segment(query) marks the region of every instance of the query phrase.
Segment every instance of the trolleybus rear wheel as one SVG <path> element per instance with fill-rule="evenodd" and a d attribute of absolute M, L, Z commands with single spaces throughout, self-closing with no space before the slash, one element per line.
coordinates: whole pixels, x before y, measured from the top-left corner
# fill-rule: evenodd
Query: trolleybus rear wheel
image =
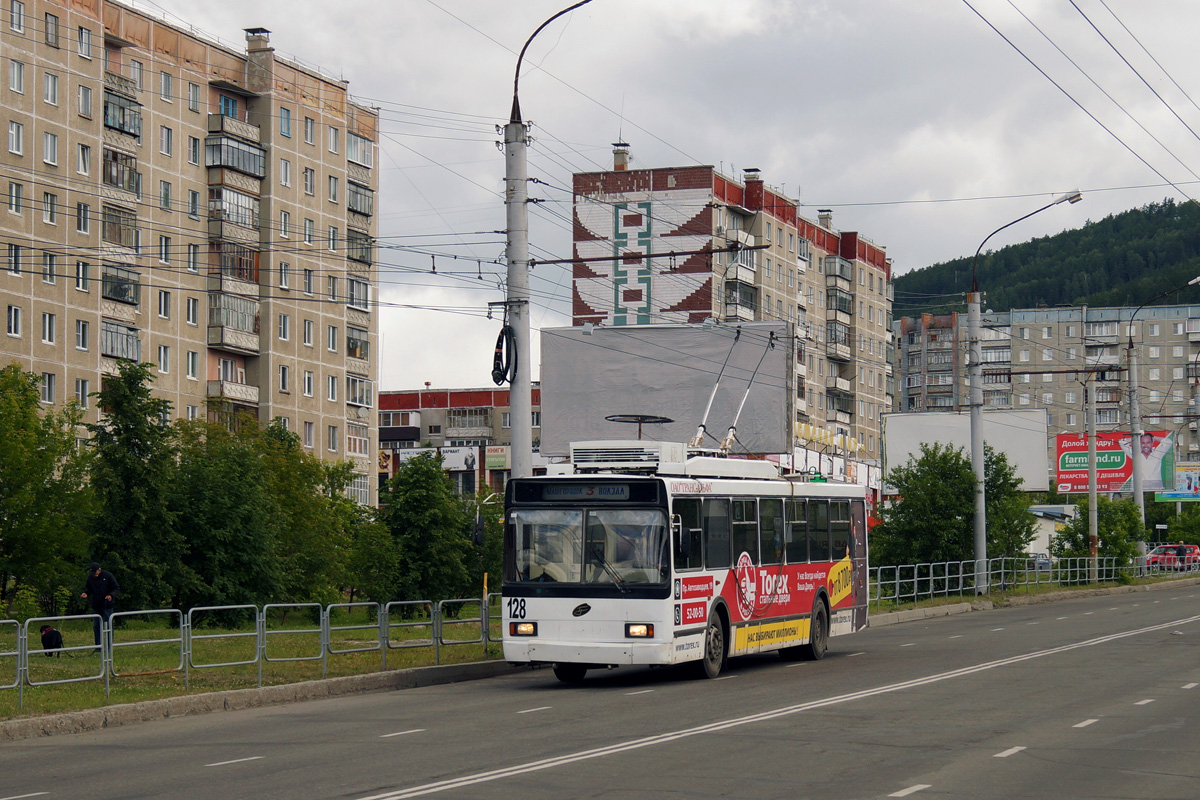
<path fill-rule="evenodd" d="M 823 658 L 828 648 L 829 625 L 827 612 L 823 603 L 819 599 L 811 618 L 809 642 L 802 646 L 801 653 L 806 660 L 819 660 Z"/>

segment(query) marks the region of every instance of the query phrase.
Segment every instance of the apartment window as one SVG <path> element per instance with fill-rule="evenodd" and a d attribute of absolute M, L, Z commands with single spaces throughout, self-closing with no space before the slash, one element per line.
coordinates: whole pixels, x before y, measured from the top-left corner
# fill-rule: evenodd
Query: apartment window
<path fill-rule="evenodd" d="M 41 392 L 41 402 L 45 404 L 52 404 L 55 402 L 56 388 L 56 375 L 53 373 L 42 373 Z"/>
<path fill-rule="evenodd" d="M 327 351 L 336 353 L 338 350 L 338 328 L 335 326 L 328 326 L 327 331 Z"/>
<path fill-rule="evenodd" d="M 80 85 L 78 89 L 77 104 L 78 108 L 77 110 L 79 115 L 89 119 L 92 115 L 92 91 L 91 87 Z"/>
<path fill-rule="evenodd" d="M 130 60 L 130 77 L 139 91 L 144 90 L 144 67 L 143 63 L 137 60 Z"/>
<path fill-rule="evenodd" d="M 279 285 L 281 289 L 288 289 L 290 282 L 290 265 L 286 262 L 280 262 L 279 269 Z"/>
<path fill-rule="evenodd" d="M 12 305 L 7 305 L 7 335 L 13 337 L 21 337 L 21 307 Z"/>
<path fill-rule="evenodd" d="M 185 305 L 185 319 L 188 325 L 198 325 L 199 299 L 194 297 L 187 297 Z"/>
<path fill-rule="evenodd" d="M 59 167 L 59 133 L 42 133 L 42 161 L 53 167 Z"/>
<path fill-rule="evenodd" d="M 157 349 L 157 368 L 159 373 L 164 374 L 169 374 L 170 368 L 170 347 L 166 345 L 159 345 Z"/>
<path fill-rule="evenodd" d="M 291 109 L 280 107 L 280 134 L 287 137 L 291 136 Z"/>
<path fill-rule="evenodd" d="M 1051 349 L 1042 349 L 1042 359 L 1045 363 L 1053 360 L 1053 355 Z"/>
<path fill-rule="evenodd" d="M 75 326 L 75 349 L 83 351 L 88 351 L 90 344 L 90 323 L 86 320 L 77 319 Z"/>
<path fill-rule="evenodd" d="M 164 319 L 169 319 L 170 315 L 171 295 L 170 291 L 162 290 L 158 290 L 158 317 Z"/>
<path fill-rule="evenodd" d="M 332 126 L 328 126 L 328 151 L 337 154 L 339 151 L 339 138 L 340 134 L 338 129 Z"/>
<path fill-rule="evenodd" d="M 1028 362 L 1030 359 L 1030 350 L 1020 350 L 1019 353 L 1019 362 Z"/>
<path fill-rule="evenodd" d="M 1119 409 L 1097 409 L 1096 414 L 1096 422 L 1100 425 L 1119 425 L 1121 421 Z"/>
<path fill-rule="evenodd" d="M 349 181 L 347 183 L 347 201 L 349 209 L 357 213 L 369 216 L 373 213 L 373 191 L 367 187 L 360 184 Z"/>
<path fill-rule="evenodd" d="M 44 103 L 54 106 L 58 106 L 58 97 L 59 79 L 57 75 L 49 72 L 44 73 L 43 94 Z"/>
<path fill-rule="evenodd" d="M 286 211 L 280 211 L 280 236 L 283 238 L 289 238 L 290 234 L 290 212 Z"/>
<path fill-rule="evenodd" d="M 198 379 L 198 374 L 199 354 L 195 351 L 187 351 L 186 356 L 186 377 L 193 380 Z"/>
<path fill-rule="evenodd" d="M 369 296 L 369 286 L 367 282 L 353 278 L 348 278 L 348 285 L 349 289 L 347 301 L 349 306 L 365 311 L 368 310 Z"/>
<path fill-rule="evenodd" d="M 305 294 L 313 295 L 314 275 L 313 270 L 307 268 L 303 270 L 303 290 Z"/>
<path fill-rule="evenodd" d="M 10 90 L 17 93 L 24 93 L 24 63 L 14 60 L 9 60 L 9 82 Z"/>
<path fill-rule="evenodd" d="M 337 401 L 338 391 L 338 377 L 334 375 L 327 376 L 327 399 L 330 401 Z"/>
<path fill-rule="evenodd" d="M 79 144 L 77 148 L 77 173 L 84 175 L 90 174 L 91 148 L 89 145 Z"/>
<path fill-rule="evenodd" d="M 314 447 L 314 436 L 315 424 L 309 421 L 303 422 L 303 442 L 305 447 L 310 448 Z"/>
<path fill-rule="evenodd" d="M 142 120 L 139 104 L 121 95 L 106 90 L 104 94 L 104 123 L 106 127 L 117 130 L 135 137 L 140 137 Z"/>
<path fill-rule="evenodd" d="M 373 406 L 373 381 L 363 378 L 347 375 L 347 393 L 345 402 L 351 405 L 369 407 Z"/>
<path fill-rule="evenodd" d="M 169 156 L 173 155 L 173 129 L 167 126 L 160 126 L 160 153 Z"/>
<path fill-rule="evenodd" d="M 15 182 L 9 182 L 8 189 L 8 208 L 10 212 L 19 213 L 23 210 L 23 184 Z"/>
<path fill-rule="evenodd" d="M 170 73 L 164 72 L 160 72 L 160 97 L 163 101 L 172 102 L 173 96 L 173 77 Z"/>
<path fill-rule="evenodd" d="M 193 273 L 198 271 L 199 256 L 199 245 L 194 243 L 187 244 L 187 257 L 186 270 Z"/>
<path fill-rule="evenodd" d="M 135 249 L 139 246 L 139 232 L 136 225 L 137 220 L 133 212 L 111 206 L 105 205 L 102 209 L 102 239 L 107 242 Z"/>
<path fill-rule="evenodd" d="M 371 263 L 372 257 L 372 245 L 370 236 L 364 232 L 359 231 L 352 228 L 347 228 L 347 245 L 346 250 L 348 258 L 364 263 Z"/>
<path fill-rule="evenodd" d="M 219 187 L 209 187 L 209 217 L 251 228 L 257 228 L 259 223 L 260 203 L 259 198 L 229 188 Z"/>
<path fill-rule="evenodd" d="M 58 259 L 57 253 L 43 252 L 43 282 L 52 285 L 56 284 L 58 269 L 57 263 Z"/>
<path fill-rule="evenodd" d="M 310 370 L 304 370 L 303 373 L 302 389 L 304 397 L 312 397 L 314 392 L 314 372 Z"/>
<path fill-rule="evenodd" d="M 336 226 L 329 226 L 327 239 L 329 251 L 336 252 L 338 248 L 338 242 L 339 238 L 338 229 Z"/>
<path fill-rule="evenodd" d="M 315 226 L 315 222 L 310 218 L 306 218 L 304 222 L 303 231 L 303 240 L 305 244 L 312 245 L 314 240 Z"/>
<path fill-rule="evenodd" d="M 347 357 L 361 359 L 365 360 L 369 358 L 369 353 L 368 330 L 347 326 L 347 349 L 346 353 Z"/>
<path fill-rule="evenodd" d="M 141 174 L 137 169 L 137 161 L 135 157 L 105 147 L 102 151 L 102 182 L 140 196 L 141 192 Z"/>
<path fill-rule="evenodd" d="M 1159 358 L 1161 353 L 1161 348 L 1157 346 L 1151 346 L 1149 349 L 1149 358 Z"/>
<path fill-rule="evenodd" d="M 278 338 L 283 341 L 288 341 L 290 338 L 290 314 L 280 314 L 278 318 Z"/>
<path fill-rule="evenodd" d="M 1184 354 L 1183 350 L 1184 350 L 1183 346 L 1172 346 L 1172 353 L 1173 357 L 1177 358 L 1181 358 Z"/>
<path fill-rule="evenodd" d="M 24 260 L 23 252 L 24 248 L 20 245 L 10 243 L 7 245 L 8 255 L 8 268 L 10 273 L 19 276 L 22 272 Z"/>
<path fill-rule="evenodd" d="M 1149 380 L 1153 381 L 1157 381 L 1161 380 L 1161 369 L 1156 367 L 1154 368 L 1150 368 L 1148 371 Z"/>
<path fill-rule="evenodd" d="M 347 160 L 369 168 L 373 166 L 373 143 L 368 139 L 352 132 L 347 131 Z"/>
<path fill-rule="evenodd" d="M 88 28 L 82 26 L 78 28 L 77 36 L 78 52 L 81 57 L 90 59 L 92 56 L 92 31 Z"/>
<path fill-rule="evenodd" d="M 328 176 L 329 202 L 338 203 L 338 178 L 335 176 Z"/>
<path fill-rule="evenodd" d="M 314 331 L 315 325 L 313 321 L 306 319 L 303 323 L 303 344 L 306 346 L 312 347 L 314 342 Z"/>
<path fill-rule="evenodd" d="M 1078 394 L 1074 391 L 1066 391 L 1064 397 L 1064 399 L 1067 404 L 1073 404 L 1077 402 Z"/>
<path fill-rule="evenodd" d="M 47 13 L 44 18 L 45 22 L 44 29 L 45 43 L 50 46 L 56 48 L 60 47 L 60 33 L 59 18 L 55 15 Z"/>
<path fill-rule="evenodd" d="M 193 83 L 189 83 L 188 88 L 188 107 L 190 111 L 197 112 L 199 111 L 200 101 L 200 85 Z"/>
<path fill-rule="evenodd" d="M 338 448 L 338 441 L 339 435 L 338 426 L 334 425 L 330 425 L 328 428 L 328 436 L 327 447 L 330 452 L 337 452 Z"/>
<path fill-rule="evenodd" d="M 338 280 L 336 276 L 327 276 L 327 296 L 330 301 L 337 301 L 337 284 Z"/>
<path fill-rule="evenodd" d="M 105 264 L 103 268 L 102 281 L 102 296 L 113 301 L 133 305 L 138 305 L 140 298 L 140 277 L 138 273 L 115 265 Z"/>
<path fill-rule="evenodd" d="M 167 211 L 171 210 L 171 204 L 172 186 L 170 182 L 160 180 L 160 208 Z"/>
<path fill-rule="evenodd" d="M 1149 335 L 1156 337 L 1160 335 L 1160 324 L 1153 323 L 1149 325 Z"/>
<path fill-rule="evenodd" d="M 286 365 L 279 365 L 279 388 L 280 392 L 286 393 L 290 392 L 290 368 Z"/>
<path fill-rule="evenodd" d="M 1067 419 L 1067 424 L 1069 427 L 1077 425 L 1077 415 L 1073 413 L 1069 413 L 1066 415 Z"/>
<path fill-rule="evenodd" d="M 57 195 L 52 193 L 43 193 L 43 201 L 42 205 L 43 211 L 43 222 L 50 224 L 57 224 L 58 208 Z"/>
<path fill-rule="evenodd" d="M 307 144 L 315 144 L 315 120 L 310 117 L 305 117 L 304 122 L 304 139 Z"/>
<path fill-rule="evenodd" d="M 199 415 L 199 407 L 195 405 L 185 405 L 185 416 L 186 420 L 190 421 L 198 419 Z"/>
<path fill-rule="evenodd" d="M 200 161 L 200 140 L 198 137 L 188 136 L 188 163 L 194 165 L 199 165 Z"/>
<path fill-rule="evenodd" d="M 79 406 L 84 409 L 88 408 L 89 401 L 90 387 L 88 379 L 75 379 L 75 399 Z"/>
<path fill-rule="evenodd" d="M 89 291 L 90 285 L 90 266 L 87 262 L 81 261 L 77 261 L 75 275 L 75 289 L 84 292 Z"/>
<path fill-rule="evenodd" d="M 236 119 L 238 116 L 238 101 L 236 98 L 222 94 L 219 97 L 218 107 L 220 115 Z"/>
<path fill-rule="evenodd" d="M 189 190 L 188 195 L 188 216 L 193 219 L 200 219 L 200 193 L 195 190 Z"/>
<path fill-rule="evenodd" d="M 222 274 L 247 282 L 254 283 L 258 282 L 259 251 L 253 247 L 234 243 L 229 241 L 222 241 L 210 244 L 210 251 L 216 253 L 218 257 L 218 263 Z"/>
<path fill-rule="evenodd" d="M 205 158 L 206 166 L 212 167 L 216 166 L 227 167 L 257 178 L 266 177 L 266 152 L 262 147 L 223 135 L 209 135 L 205 141 Z"/>
<path fill-rule="evenodd" d="M 280 159 L 280 166 L 279 173 L 281 186 L 291 187 L 291 161 L 287 159 Z"/>
<path fill-rule="evenodd" d="M 8 148 L 9 152 L 17 155 L 23 155 L 24 132 L 24 128 L 23 124 L 10 120 L 8 132 Z"/>
<path fill-rule="evenodd" d="M 56 340 L 55 332 L 56 326 L 56 314 L 50 313 L 42 313 L 42 326 L 41 341 L 45 344 L 54 344 Z"/>
<path fill-rule="evenodd" d="M 311 168 L 304 168 L 302 173 L 303 181 L 303 188 L 306 195 L 313 195 L 315 192 L 315 171 Z"/>

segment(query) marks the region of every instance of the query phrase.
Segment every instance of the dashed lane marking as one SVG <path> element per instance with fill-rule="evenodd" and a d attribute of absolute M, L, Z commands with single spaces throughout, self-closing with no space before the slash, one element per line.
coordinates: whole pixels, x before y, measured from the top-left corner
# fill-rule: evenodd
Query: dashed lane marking
<path fill-rule="evenodd" d="M 1023 746 L 1016 746 L 1001 752 L 994 755 L 997 758 L 1006 758 L 1027 749 Z"/>
<path fill-rule="evenodd" d="M 209 767 L 215 767 L 258 760 L 265 758 L 261 756 L 255 756 L 253 757 L 249 757 L 207 764 L 204 766 Z"/>
<path fill-rule="evenodd" d="M 895 797 L 899 798 L 908 796 L 925 789 L 931 788 L 931 785 L 921 784 L 917 784 L 888 795 L 890 797 Z"/>
<path fill-rule="evenodd" d="M 522 714 L 531 713 L 540 711 L 545 710 L 549 710 L 553 707 L 547 706 L 539 707 L 523 710 L 515 713 Z"/>
<path fill-rule="evenodd" d="M 1093 718 L 1092 719 L 1088 719 L 1074 725 L 1071 727 L 1078 728 L 1083 728 L 1092 725 L 1100 720 Z"/>
<path fill-rule="evenodd" d="M 409 730 L 382 735 L 378 738 L 389 738 L 411 734 L 416 733 L 423 732 L 427 729 L 413 729 Z"/>

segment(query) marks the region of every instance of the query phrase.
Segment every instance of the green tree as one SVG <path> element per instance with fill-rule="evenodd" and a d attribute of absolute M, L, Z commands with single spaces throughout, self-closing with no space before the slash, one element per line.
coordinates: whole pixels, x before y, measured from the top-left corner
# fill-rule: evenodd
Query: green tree
<path fill-rule="evenodd" d="M 498 592 L 503 578 L 503 521 L 504 517 L 503 494 L 495 494 L 485 489 L 467 502 L 466 509 L 471 541 L 470 568 L 475 595 L 483 591 L 483 575 L 487 574 L 487 588 L 489 592 Z M 482 541 L 480 541 L 476 528 L 476 511 L 482 524 Z"/>
<path fill-rule="evenodd" d="M 10 603 L 16 591 L 24 587 L 43 597 L 53 597 L 56 589 L 65 585 L 73 589 L 81 582 L 87 551 L 87 524 L 93 497 L 87 480 L 88 454 L 75 446 L 81 411 L 73 402 L 57 413 L 40 405 L 39 378 L 13 364 L 0 369 L 0 611 Z"/>
<path fill-rule="evenodd" d="M 889 472 L 888 482 L 895 487 L 898 498 L 880 511 L 881 522 L 871 532 L 871 555 L 873 563 L 886 565 L 969 560 L 974 559 L 974 494 L 976 482 L 970 461 L 962 449 L 939 443 L 922 444 L 920 456 Z M 985 493 L 987 512 L 987 546 L 989 558 L 1012 557 L 1022 555 L 1035 536 L 1036 524 L 1028 512 L 1029 499 L 1020 489 L 1021 481 L 1003 453 L 985 445 Z"/>
<path fill-rule="evenodd" d="M 92 557 L 115 575 L 122 588 L 122 605 L 128 609 L 165 607 L 179 602 L 181 589 L 196 580 L 184 564 L 185 543 L 177 528 L 169 500 L 175 463 L 174 455 L 175 431 L 167 422 L 171 403 L 151 395 L 151 364 L 120 361 L 117 374 L 106 377 L 98 394 L 98 405 L 105 411 L 99 423 L 89 425 L 95 457 L 91 480 L 100 507 L 93 521 Z"/>
<path fill-rule="evenodd" d="M 399 570 L 395 586 L 398 598 L 438 600 L 465 596 L 471 592 L 470 543 L 466 533 L 469 529 L 463 502 L 454 492 L 452 483 L 444 471 L 441 454 L 421 453 L 405 462 L 381 492 L 381 519 L 391 533 L 399 559 Z"/>
<path fill-rule="evenodd" d="M 375 516 L 372 510 L 353 504 L 354 508 L 351 523 L 351 544 L 347 567 L 347 577 L 350 600 L 366 600 L 385 603 L 395 598 L 395 586 L 399 564 L 399 557 L 389 531 Z"/>
<path fill-rule="evenodd" d="M 1113 501 L 1098 496 L 1097 512 L 1098 556 L 1105 558 L 1116 558 L 1118 565 L 1128 564 L 1138 554 L 1138 544 L 1143 535 L 1137 507 L 1132 499 Z M 1051 540 L 1050 553 L 1057 557 L 1089 557 L 1089 503 L 1086 497 L 1077 502 L 1077 517 L 1061 527 Z"/>

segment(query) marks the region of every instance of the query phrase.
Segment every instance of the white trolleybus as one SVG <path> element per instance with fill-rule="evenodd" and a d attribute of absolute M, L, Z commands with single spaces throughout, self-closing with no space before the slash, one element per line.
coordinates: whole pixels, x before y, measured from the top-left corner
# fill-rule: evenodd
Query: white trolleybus
<path fill-rule="evenodd" d="M 863 487 L 779 477 L 778 468 L 770 462 L 691 456 L 682 444 L 643 442 L 591 442 L 572 445 L 573 474 L 514 479 L 507 485 L 503 586 L 503 645 L 506 661 L 550 665 L 561 682 L 580 682 L 588 670 L 623 665 L 664 665 L 695 662 L 709 678 L 719 676 L 730 656 L 778 650 L 784 658 L 822 658 L 830 637 L 855 632 L 866 625 L 866 520 Z"/>

